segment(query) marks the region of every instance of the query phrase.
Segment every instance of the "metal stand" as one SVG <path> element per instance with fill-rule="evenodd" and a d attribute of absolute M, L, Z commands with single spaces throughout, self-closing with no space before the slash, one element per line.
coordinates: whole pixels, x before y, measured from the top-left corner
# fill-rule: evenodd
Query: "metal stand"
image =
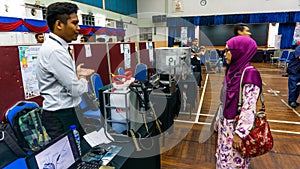
<path fill-rule="evenodd" d="M 106 132 L 108 132 L 112 134 L 122 134 L 120 133 L 113 133 L 109 130 L 109 126 L 112 130 L 112 123 L 126 124 L 126 133 L 127 131 L 127 134 L 130 129 L 130 119 L 129 121 L 130 113 L 129 98 L 130 90 L 122 90 L 108 89 L 103 92 L 104 112 L 105 124 Z M 107 109 L 124 110 L 125 110 L 126 118 L 125 116 L 125 121 L 123 120 L 113 120 L 110 112 L 110 114 L 109 115 Z M 124 98 L 124 102 L 125 103 L 112 105 L 111 100 L 106 100 L 106 98 L 111 98 L 112 95 L 116 95 L 116 96 L 121 98 L 121 101 L 123 97 Z M 117 106 L 117 105 L 121 105 L 122 106 Z M 108 97 L 105 96 L 108 95 Z"/>

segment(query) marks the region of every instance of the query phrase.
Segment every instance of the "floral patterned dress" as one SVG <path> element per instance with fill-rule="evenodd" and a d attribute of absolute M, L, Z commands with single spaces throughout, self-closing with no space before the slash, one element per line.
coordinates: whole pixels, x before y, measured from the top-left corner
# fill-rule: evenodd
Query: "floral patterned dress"
<path fill-rule="evenodd" d="M 253 84 L 245 84 L 243 88 L 243 104 L 242 108 L 236 128 L 234 128 L 235 119 L 228 119 L 224 118 L 219 120 L 218 115 L 217 120 L 218 124 L 218 136 L 216 154 L 217 159 L 216 168 L 219 169 L 236 169 L 240 168 L 243 169 L 247 169 L 250 163 L 250 158 L 243 158 L 238 150 L 234 149 L 232 145 L 232 141 L 234 134 L 238 134 L 242 139 L 248 135 L 253 125 L 254 120 L 256 111 L 256 106 L 257 100 L 259 96 L 260 88 Z"/>

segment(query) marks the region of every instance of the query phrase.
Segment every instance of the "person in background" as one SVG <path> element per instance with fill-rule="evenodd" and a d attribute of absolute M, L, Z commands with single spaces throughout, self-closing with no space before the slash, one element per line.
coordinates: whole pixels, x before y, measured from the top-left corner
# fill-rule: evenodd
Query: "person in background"
<path fill-rule="evenodd" d="M 112 41 L 113 43 L 113 39 L 111 38 L 109 38 L 107 42 L 111 43 Z"/>
<path fill-rule="evenodd" d="M 37 42 L 38 43 L 43 43 L 44 41 L 44 34 L 42 33 L 37 33 L 36 35 L 35 33 L 35 38 Z"/>
<path fill-rule="evenodd" d="M 83 35 L 80 39 L 80 42 L 83 43 L 88 41 L 88 38 L 84 36 Z"/>
<path fill-rule="evenodd" d="M 234 36 L 245 36 L 250 37 L 252 35 L 248 26 L 246 26 L 248 25 L 243 23 L 239 23 L 235 25 L 234 28 Z M 227 74 L 228 68 L 229 70 L 229 66 L 227 63 L 226 66 L 225 74 Z"/>
<path fill-rule="evenodd" d="M 101 37 L 99 39 L 98 37 L 96 41 L 99 42 L 105 42 L 106 41 L 105 38 Z"/>
<path fill-rule="evenodd" d="M 234 35 L 237 36 L 251 36 L 251 33 L 249 28 L 246 24 L 242 23 L 238 23 L 240 24 L 236 24 L 234 27 Z"/>
<path fill-rule="evenodd" d="M 88 91 L 88 81 L 86 80 L 87 76 L 91 75 L 94 71 L 90 69 L 86 69 L 82 68 L 83 64 L 79 64 L 76 69 L 75 61 L 69 50 L 68 43 L 77 39 L 80 28 L 78 24 L 79 20 L 77 14 L 78 7 L 74 4 L 66 2 L 57 2 L 49 5 L 47 8 L 47 14 L 46 18 L 48 26 L 51 32 L 48 38 L 42 45 L 39 51 L 37 63 L 36 72 L 40 94 L 44 98 L 43 105 L 42 122 L 46 129 L 49 136 L 53 139 L 59 136 L 70 129 L 70 125 L 76 125 L 81 137 L 85 134 L 76 116 L 75 107 L 79 105 L 81 101 L 81 96 L 83 93 Z"/>
<path fill-rule="evenodd" d="M 197 85 L 200 87 L 201 87 L 202 76 L 201 71 L 201 64 L 200 57 L 204 55 L 203 50 L 201 52 L 201 50 L 198 46 L 198 39 L 196 38 L 192 41 L 191 52 L 192 56 L 191 60 L 191 64 L 193 72 L 194 77 L 195 77 Z"/>
<path fill-rule="evenodd" d="M 240 152 L 242 140 L 246 136 L 248 135 L 253 126 L 256 112 L 256 104 L 262 88 L 262 80 L 259 72 L 254 68 L 249 68 L 251 65 L 250 61 L 257 51 L 257 44 L 252 38 L 245 36 L 236 36 L 227 41 L 226 45 L 225 54 L 226 61 L 230 66 L 224 80 L 221 95 L 221 102 L 223 105 L 223 113 L 217 115 L 215 125 L 215 131 L 218 131 L 218 135 L 216 153 L 217 160 L 216 165 L 216 169 L 226 169 L 230 168 L 234 169 L 238 168 L 247 169 L 251 159 L 242 157 Z M 240 112 L 238 109 L 239 96 L 240 88 L 240 84 L 242 73 L 246 68 L 242 83 L 242 106 Z M 235 116 L 239 116 L 238 121 L 235 120 Z"/>
<path fill-rule="evenodd" d="M 299 104 L 297 101 L 299 94 L 299 90 L 297 86 L 297 84 L 300 80 L 300 46 L 298 46 L 297 48 L 296 46 L 294 57 L 293 57 L 288 65 L 287 69 L 288 77 L 288 93 L 289 91 L 288 101 L 289 105 L 293 108 L 295 108 L 300 105 Z"/>

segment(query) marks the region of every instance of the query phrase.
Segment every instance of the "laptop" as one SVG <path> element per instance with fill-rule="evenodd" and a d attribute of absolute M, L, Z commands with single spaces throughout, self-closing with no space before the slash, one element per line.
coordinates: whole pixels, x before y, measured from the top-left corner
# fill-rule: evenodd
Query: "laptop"
<path fill-rule="evenodd" d="M 80 158 L 76 144 L 74 138 L 72 131 L 70 130 L 59 137 L 55 139 L 38 151 L 33 153 L 26 158 L 26 163 L 29 169 L 64 169 L 68 168 L 80 159 Z"/>
<path fill-rule="evenodd" d="M 30 155 L 26 158 L 26 162 L 28 169 L 61 169 L 74 168 L 78 169 L 79 168 L 98 169 L 102 165 L 106 165 L 119 153 L 122 148 L 118 146 L 112 145 L 100 145 L 96 150 L 100 147 L 104 147 L 105 153 L 98 154 L 98 153 L 94 154 L 95 150 L 94 148 L 92 149 L 86 154 L 82 157 L 80 157 L 75 140 L 73 134 L 71 130 L 70 130 L 59 137 L 53 140 L 48 144 L 38 151 Z"/>

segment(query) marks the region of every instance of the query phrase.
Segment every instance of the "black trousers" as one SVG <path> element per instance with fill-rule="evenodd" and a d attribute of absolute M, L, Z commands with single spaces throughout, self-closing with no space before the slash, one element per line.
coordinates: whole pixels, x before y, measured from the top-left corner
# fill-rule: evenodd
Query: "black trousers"
<path fill-rule="evenodd" d="M 85 133 L 83 129 L 80 124 L 75 111 L 75 108 L 68 108 L 66 109 L 62 109 L 55 111 L 51 111 L 43 110 L 42 117 L 42 122 L 45 127 L 48 134 L 51 138 L 52 139 L 53 139 L 61 135 L 65 132 L 69 130 L 71 125 L 76 125 L 76 127 L 81 137 L 82 138 Z"/>

